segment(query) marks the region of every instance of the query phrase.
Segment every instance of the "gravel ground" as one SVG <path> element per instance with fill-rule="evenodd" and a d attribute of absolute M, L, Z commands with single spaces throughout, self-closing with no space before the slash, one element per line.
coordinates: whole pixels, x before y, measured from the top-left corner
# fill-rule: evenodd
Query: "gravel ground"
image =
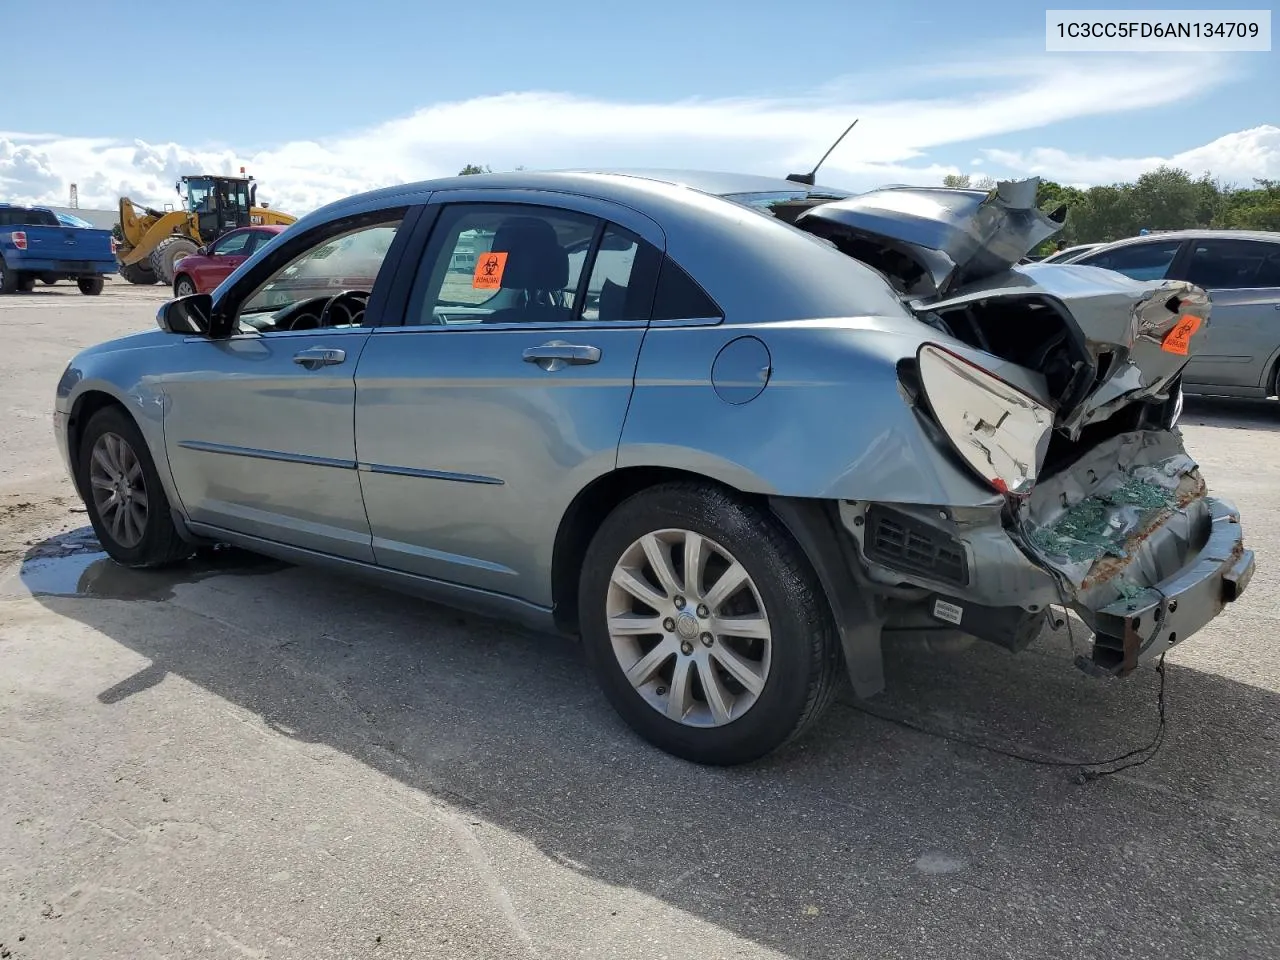
<path fill-rule="evenodd" d="M 0 358 L 7 429 L 0 443 L 0 753 L 0 956 L 8 958 L 504 958 L 1011 957 L 1274 958 L 1280 955 L 1280 659 L 1277 655 L 1280 411 L 1265 403 L 1188 401 L 1184 430 L 1214 489 L 1239 504 L 1259 569 L 1244 599 L 1168 657 L 1165 742 L 1153 760 L 1108 777 L 1083 778 L 1077 769 L 1015 760 L 999 750 L 1061 760 L 1105 759 L 1148 743 L 1157 732 L 1157 674 L 1101 684 L 1070 666 L 1071 636 L 1047 635 L 1017 657 L 983 645 L 951 656 L 898 651 L 887 666 L 891 691 L 875 707 L 925 731 L 866 714 L 846 695 L 814 736 L 750 769 L 698 769 L 646 747 L 620 724 L 591 683 L 575 646 L 337 578 L 228 551 L 166 574 L 129 573 L 103 560 L 58 460 L 48 423 L 54 382 L 78 347 L 149 325 L 165 291 L 116 283 L 92 300 L 64 285 L 0 299 L 0 328 L 10 345 Z"/>

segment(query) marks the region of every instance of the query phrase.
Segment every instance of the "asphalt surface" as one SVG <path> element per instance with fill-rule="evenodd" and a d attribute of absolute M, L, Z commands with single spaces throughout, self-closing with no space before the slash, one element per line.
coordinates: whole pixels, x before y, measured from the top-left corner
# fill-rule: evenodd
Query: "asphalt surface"
<path fill-rule="evenodd" d="M 58 462 L 48 422 L 54 384 L 66 360 L 79 346 L 149 326 L 164 291 L 115 284 L 93 299 L 64 286 L 0 299 L 2 395 L 7 427 L 0 444 L 0 955 L 9 958 L 723 958 L 1280 957 L 1280 661 L 1279 648 L 1280 410 L 1263 403 L 1188 401 L 1184 431 L 1214 490 L 1238 502 L 1259 569 L 1243 600 L 1168 657 L 1163 746 L 1148 763 L 1095 779 L 1060 763 L 1111 758 L 1149 743 L 1158 733 L 1156 673 L 1105 684 L 1079 674 L 1069 657 L 1085 635 L 1050 634 L 1016 657 L 983 645 L 952 655 L 894 652 L 887 667 L 891 692 L 871 705 L 900 722 L 868 715 L 846 694 L 814 736 L 752 768 L 706 770 L 661 754 L 630 735 L 597 692 L 575 646 L 337 578 L 228 551 L 161 574 L 130 573 L 104 560 Z"/>

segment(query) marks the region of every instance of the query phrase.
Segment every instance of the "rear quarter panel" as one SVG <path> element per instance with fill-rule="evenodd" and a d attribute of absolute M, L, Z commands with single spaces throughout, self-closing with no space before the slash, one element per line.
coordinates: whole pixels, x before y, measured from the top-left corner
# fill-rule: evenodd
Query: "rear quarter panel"
<path fill-rule="evenodd" d="M 664 466 L 698 473 L 747 492 L 824 499 L 858 499 L 905 503 L 971 505 L 993 503 L 994 495 L 926 436 L 898 381 L 896 362 L 913 356 L 921 342 L 939 342 L 972 356 L 970 349 L 911 319 L 868 317 L 851 319 L 737 325 L 653 327 L 646 336 L 637 370 L 635 389 L 620 443 L 618 467 Z M 722 348 L 739 337 L 757 337 L 769 350 L 769 380 L 760 394 L 744 403 L 726 402 L 713 384 L 713 365 Z M 985 366 L 998 372 L 1001 363 L 985 356 Z"/>

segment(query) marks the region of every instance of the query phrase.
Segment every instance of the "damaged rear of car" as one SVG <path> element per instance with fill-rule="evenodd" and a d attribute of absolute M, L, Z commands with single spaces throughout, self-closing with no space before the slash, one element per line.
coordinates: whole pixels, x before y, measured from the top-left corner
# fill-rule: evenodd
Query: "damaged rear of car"
<path fill-rule="evenodd" d="M 859 587 L 873 602 L 846 618 L 845 650 L 858 693 L 869 696 L 883 685 L 876 650 L 881 636 L 924 636 L 935 642 L 973 636 L 1019 650 L 1037 637 L 1056 604 L 1074 610 L 1095 633 L 1090 653 L 1076 661 L 1094 675 L 1126 675 L 1201 629 L 1247 587 L 1255 558 L 1244 546 L 1239 516 L 1232 504 L 1212 495 L 1175 427 L 1181 408 L 1180 375 L 1211 315 L 1209 297 L 1199 288 L 1180 281 L 1139 282 L 1098 268 L 1018 263 L 1030 250 L 1062 228 L 1066 210 L 1045 213 L 1035 206 L 1036 179 L 979 190 L 891 188 L 837 201 L 799 205 L 776 214 L 881 272 L 916 316 L 942 335 L 898 363 L 899 388 L 925 433 L 950 457 L 981 478 L 993 493 L 989 507 L 840 501 L 838 517 L 861 553 L 855 565 L 871 581 Z"/>

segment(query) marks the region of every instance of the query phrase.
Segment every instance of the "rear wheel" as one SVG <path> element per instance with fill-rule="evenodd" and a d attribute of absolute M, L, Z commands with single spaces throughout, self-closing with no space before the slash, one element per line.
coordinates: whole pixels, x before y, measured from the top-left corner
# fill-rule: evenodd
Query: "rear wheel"
<path fill-rule="evenodd" d="M 104 287 L 104 278 L 100 276 L 95 277 L 81 278 L 77 279 L 77 285 L 80 292 L 85 295 L 99 295 L 102 291 Z"/>
<path fill-rule="evenodd" d="M 192 546 L 181 539 L 173 522 L 169 504 L 144 438 L 133 419 L 119 407 L 108 406 L 94 414 L 85 428 L 78 452 L 77 479 L 94 530 L 105 551 L 116 561 L 130 567 L 160 566 L 186 558 L 193 552 Z"/>
<path fill-rule="evenodd" d="M 174 285 L 174 293 L 176 297 L 181 297 L 193 295 L 197 292 L 194 283 L 188 275 L 179 275 L 176 279 Z"/>
<path fill-rule="evenodd" d="M 121 277 L 131 284 L 142 285 L 148 285 L 157 283 L 156 276 L 148 261 L 140 261 L 133 264 L 119 266 L 119 272 Z"/>
<path fill-rule="evenodd" d="M 0 294 L 11 294 L 17 292 L 18 288 L 19 275 L 8 267 L 2 258 L 0 258 Z"/>
<path fill-rule="evenodd" d="M 669 753 L 700 763 L 727 765 L 754 761 L 802 734 L 828 706 L 839 675 L 839 646 L 827 603 L 803 554 L 773 517 L 719 490 L 698 484 L 678 483 L 651 488 L 627 500 L 604 520 L 584 559 L 580 588 L 580 619 L 585 653 L 612 706 L 638 734 Z"/>
<path fill-rule="evenodd" d="M 181 236 L 171 236 L 160 242 L 151 254 L 150 263 L 155 276 L 166 285 L 171 285 L 174 280 L 176 264 L 183 258 L 195 253 L 197 246 L 191 239 Z"/>

